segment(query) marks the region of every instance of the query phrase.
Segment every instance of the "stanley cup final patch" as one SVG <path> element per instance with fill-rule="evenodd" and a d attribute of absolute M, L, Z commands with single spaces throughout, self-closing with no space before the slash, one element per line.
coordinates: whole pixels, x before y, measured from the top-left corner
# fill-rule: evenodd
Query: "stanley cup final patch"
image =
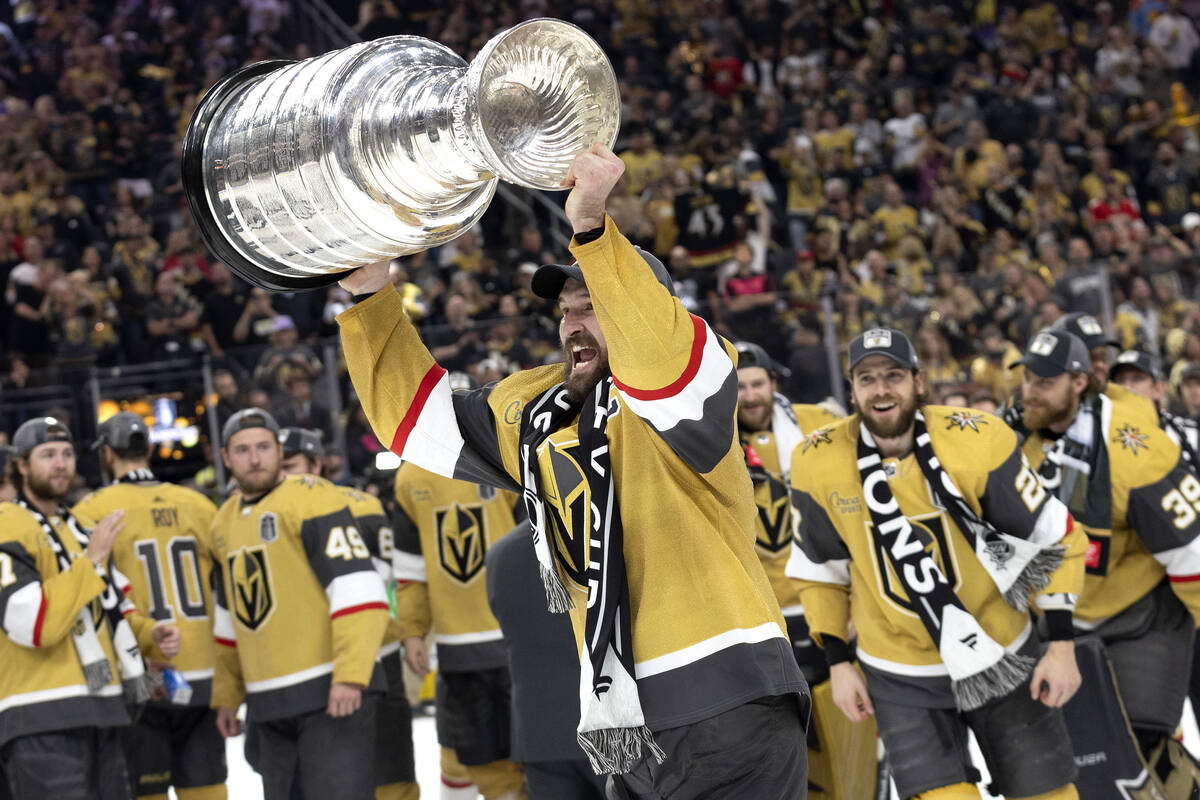
<path fill-rule="evenodd" d="M 869 349 L 890 348 L 892 341 L 891 331 L 884 329 L 874 329 L 863 333 L 863 345 L 865 349 Z"/>
<path fill-rule="evenodd" d="M 265 543 L 273 543 L 278 537 L 278 523 L 276 514 L 273 512 L 264 512 L 260 518 L 259 523 L 259 535 L 261 540 Z"/>

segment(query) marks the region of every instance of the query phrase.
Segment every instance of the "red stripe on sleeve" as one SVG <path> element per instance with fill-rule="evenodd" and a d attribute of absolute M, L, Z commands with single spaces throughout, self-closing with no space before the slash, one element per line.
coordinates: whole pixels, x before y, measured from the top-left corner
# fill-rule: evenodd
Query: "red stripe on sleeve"
<path fill-rule="evenodd" d="M 40 647 L 42 631 L 47 604 L 45 595 L 43 589 L 41 600 L 34 627 L 32 641 L 34 647 Z"/>
<path fill-rule="evenodd" d="M 454 781 L 444 775 L 440 777 L 443 784 L 452 789 L 464 789 L 474 785 L 472 781 L 462 782 Z"/>
<path fill-rule="evenodd" d="M 331 614 L 330 618 L 335 619 L 339 617 L 366 610 L 377 609 L 391 612 L 388 603 L 373 602 L 345 608 Z"/>
<path fill-rule="evenodd" d="M 228 647 L 236 647 L 236 641 L 216 636 L 214 636 L 214 640 L 217 644 Z"/>
<path fill-rule="evenodd" d="M 1175 583 L 1187 583 L 1200 581 L 1200 574 L 1193 574 L 1189 575 L 1183 575 L 1179 576 L 1173 575 L 1169 575 L 1170 582 Z"/>
<path fill-rule="evenodd" d="M 664 399 L 672 397 L 681 393 L 695 377 L 699 370 L 707 337 L 707 328 L 704 322 L 698 317 L 690 314 L 693 325 L 693 341 L 688 363 L 679 378 L 669 385 L 663 388 L 655 390 L 645 390 L 635 389 L 624 384 L 614 376 L 613 381 L 616 387 L 634 399 L 647 401 Z"/>
<path fill-rule="evenodd" d="M 393 440 L 389 449 L 397 455 L 402 457 L 407 440 L 415 426 L 427 400 L 433 389 L 446 373 L 445 369 L 435 363 L 429 370 L 422 379 L 415 396 L 399 426 L 397 427 Z"/>

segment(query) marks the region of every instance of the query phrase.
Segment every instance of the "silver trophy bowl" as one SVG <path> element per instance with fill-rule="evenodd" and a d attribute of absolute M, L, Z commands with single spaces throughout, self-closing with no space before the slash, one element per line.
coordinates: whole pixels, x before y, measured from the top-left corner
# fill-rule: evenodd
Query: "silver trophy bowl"
<path fill-rule="evenodd" d="M 558 20 L 536 19 L 512 27 L 491 39 L 470 64 L 444 46 L 420 37 L 396 36 L 358 44 L 299 62 L 259 62 L 228 75 L 207 93 L 193 115 L 185 138 L 182 165 L 184 191 L 202 237 L 214 255 L 251 283 L 273 290 L 292 291 L 325 287 L 360 266 L 445 244 L 481 218 L 500 179 L 533 189 L 559 190 L 573 159 L 597 141 L 613 145 L 619 125 L 618 85 L 612 66 L 596 42 L 578 27 Z"/>

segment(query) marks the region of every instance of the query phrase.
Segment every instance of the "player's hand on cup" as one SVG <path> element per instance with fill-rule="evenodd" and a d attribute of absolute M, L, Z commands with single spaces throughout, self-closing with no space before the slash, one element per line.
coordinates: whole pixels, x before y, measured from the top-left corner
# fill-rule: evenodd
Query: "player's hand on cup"
<path fill-rule="evenodd" d="M 366 265 L 355 270 L 338 281 L 339 285 L 354 296 L 372 294 L 383 288 L 389 281 L 389 272 L 391 263 L 390 259 Z"/>
<path fill-rule="evenodd" d="M 406 662 L 415 674 L 422 677 L 428 674 L 431 670 L 428 649 L 423 638 L 414 636 L 404 640 L 404 657 Z"/>
<path fill-rule="evenodd" d="M 362 687 L 356 684 L 344 683 L 334 683 L 331 687 L 327 712 L 329 716 L 337 718 L 350 716 L 358 710 L 361 706 Z"/>
<path fill-rule="evenodd" d="M 605 145 L 598 142 L 575 158 L 566 177 L 561 185 L 572 188 L 565 202 L 565 212 L 576 234 L 599 228 L 604 223 L 607 198 L 625 170 L 625 163 Z"/>

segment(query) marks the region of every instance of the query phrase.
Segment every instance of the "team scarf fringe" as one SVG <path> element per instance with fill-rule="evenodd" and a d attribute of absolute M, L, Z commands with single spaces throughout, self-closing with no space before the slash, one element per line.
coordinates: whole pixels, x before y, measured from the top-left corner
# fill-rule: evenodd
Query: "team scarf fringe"
<path fill-rule="evenodd" d="M 580 680 L 580 720 L 576 736 L 595 774 L 627 773 L 648 756 L 662 763 L 666 758 L 644 721 L 635 675 L 628 586 L 623 553 L 623 530 L 612 474 L 606 425 L 618 409 L 611 379 L 605 379 L 581 402 L 571 402 L 563 383 L 551 388 L 530 403 L 522 414 L 519 449 L 524 498 L 548 608 L 553 613 L 566 613 L 574 607 L 562 576 L 565 572 L 576 584 L 589 587 Z M 563 537 L 562 548 L 552 547 L 550 514 L 542 497 L 537 451 L 550 436 L 577 417 L 581 469 L 587 482 L 590 505 L 590 528 Z"/>
<path fill-rule="evenodd" d="M 956 705 L 962 711 L 973 710 L 1010 693 L 1024 682 L 1036 663 L 1032 658 L 1009 652 L 986 633 L 976 618 L 965 608 L 935 561 L 927 555 L 889 487 L 881 454 L 865 425 L 861 423 L 857 460 L 873 528 L 911 604 L 932 639 L 949 674 Z M 918 462 L 929 485 L 987 569 L 990 560 L 1005 583 L 996 582 L 1001 593 L 1016 593 L 1019 587 L 1039 585 L 1043 589 L 1053 571 L 1044 572 L 1055 563 L 1053 554 L 1039 559 L 1037 551 L 1052 550 L 1015 537 L 1007 537 L 1029 547 L 1015 545 L 975 514 L 933 453 L 923 415 L 918 411 L 914 423 Z M 996 574 L 990 568 L 987 573 L 996 581 Z"/>
<path fill-rule="evenodd" d="M 123 613 L 133 606 L 116 585 L 128 585 L 128 580 L 113 567 L 108 571 L 97 565 L 96 571 L 106 585 L 99 598 L 108 626 L 121 677 L 121 682 L 126 702 L 139 706 L 150 699 L 152 686 L 136 638 Z M 71 635 L 89 692 L 95 694 L 111 683 L 113 675 L 110 663 L 99 640 L 89 609 L 90 603 L 81 609 L 72 628 Z M 15 502 L 35 517 L 54 550 L 60 571 L 65 572 L 71 568 L 71 560 L 56 530 L 39 510 L 21 493 Z M 89 536 L 68 509 L 60 506 L 58 514 L 71 531 L 80 547 L 86 550 Z"/>

